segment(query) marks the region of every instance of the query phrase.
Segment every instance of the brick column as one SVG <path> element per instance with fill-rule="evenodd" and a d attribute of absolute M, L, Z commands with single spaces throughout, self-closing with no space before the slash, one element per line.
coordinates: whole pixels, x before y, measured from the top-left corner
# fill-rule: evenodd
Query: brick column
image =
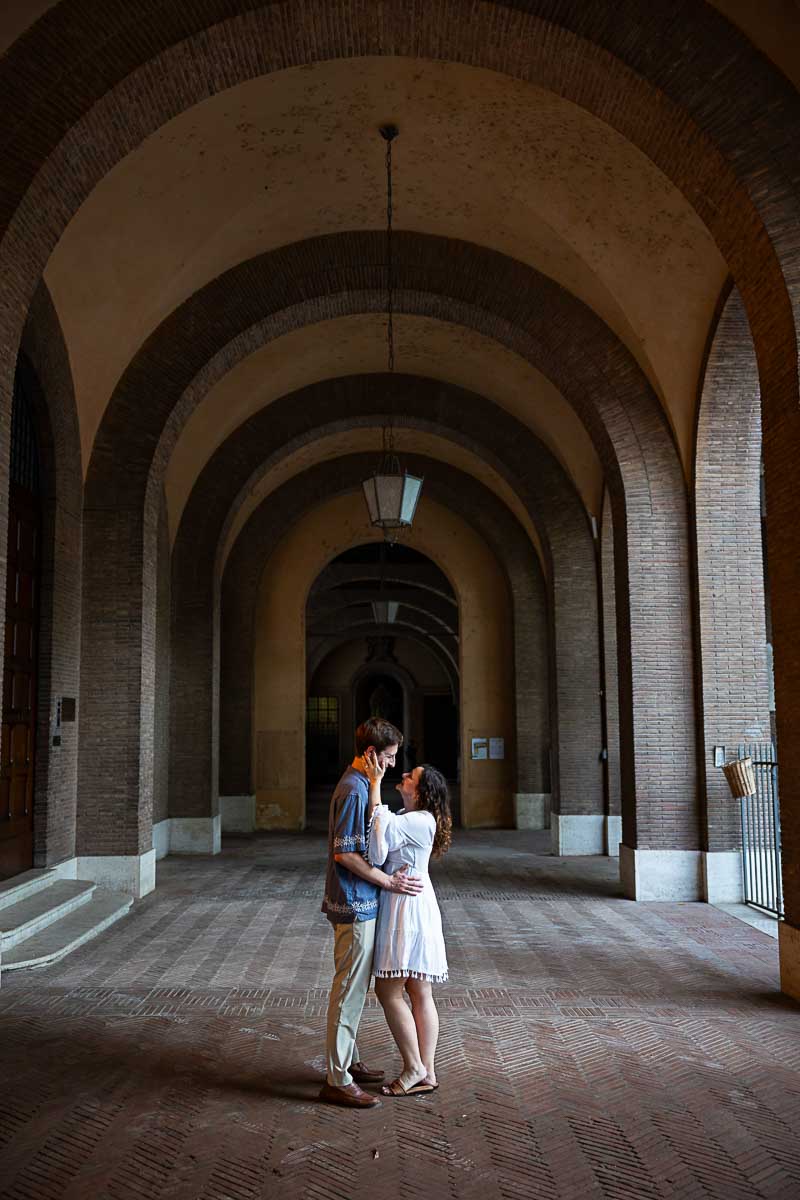
<path fill-rule="evenodd" d="M 36 416 L 41 470 L 42 527 L 36 772 L 35 777 L 34 863 L 40 867 L 52 867 L 73 859 L 76 851 L 76 827 L 80 644 L 82 475 L 79 430 L 69 358 L 58 318 L 45 283 L 41 282 L 33 299 L 24 330 L 20 363 L 31 374 L 31 393 Z M 61 724 L 59 745 L 54 745 L 52 722 L 57 696 L 76 700 L 78 720 Z"/>
<path fill-rule="evenodd" d="M 606 723 L 607 779 L 607 792 L 608 808 L 606 818 L 607 853 L 618 856 L 622 834 L 618 656 L 613 524 L 610 500 L 606 491 L 603 498 L 600 545 L 602 594 L 604 659 L 604 681 L 603 685 Z"/>
<path fill-rule="evenodd" d="M 740 812 L 721 771 L 714 766 L 714 747 L 724 747 L 730 757 L 741 743 L 767 741 L 771 739 L 761 522 L 761 410 L 757 363 L 748 322 L 738 291 L 732 291 L 724 307 L 709 350 L 698 412 L 695 469 L 695 517 L 702 699 L 701 786 L 705 787 L 705 865 L 706 899 L 719 902 L 742 901 Z"/>
<path fill-rule="evenodd" d="M 781 986 L 784 992 L 800 1001 L 800 603 L 800 555 L 798 551 L 798 515 L 800 511 L 800 410 L 795 376 L 793 403 L 780 406 L 779 396 L 763 393 L 763 441 L 766 493 L 766 534 L 774 660 L 785 920 L 779 928 Z"/>

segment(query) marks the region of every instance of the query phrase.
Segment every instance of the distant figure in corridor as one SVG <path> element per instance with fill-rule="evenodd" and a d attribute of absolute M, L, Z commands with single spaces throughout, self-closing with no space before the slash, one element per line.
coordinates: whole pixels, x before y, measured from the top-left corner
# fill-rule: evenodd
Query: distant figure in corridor
<path fill-rule="evenodd" d="M 370 780 L 366 763 L 369 755 L 373 776 L 394 764 L 404 736 L 393 724 L 381 718 L 370 718 L 356 729 L 356 756 L 334 789 L 330 808 L 327 876 L 322 910 L 334 928 L 334 976 L 328 1005 L 326 1051 L 327 1073 L 319 1097 L 326 1101 L 358 1108 L 374 1107 L 381 1101 L 361 1088 L 360 1083 L 381 1083 L 385 1073 L 371 1069 L 362 1062 L 355 1042 L 371 976 L 380 890 L 414 897 L 423 891 L 425 882 L 408 874 L 407 865 L 389 875 L 367 861 Z"/>
<path fill-rule="evenodd" d="M 404 774 L 397 788 L 403 800 L 403 812 L 395 814 L 381 802 L 381 782 L 386 768 L 380 757 L 368 751 L 364 761 L 370 781 L 370 816 L 367 858 L 395 878 L 398 871 L 411 870 L 425 882 L 421 894 L 410 896 L 397 892 L 385 892 L 380 898 L 373 962 L 375 990 L 403 1060 L 403 1072 L 390 1084 L 381 1087 L 382 1094 L 396 1097 L 433 1092 L 438 1086 L 434 1063 L 439 1031 L 438 1015 L 432 994 L 432 984 L 447 981 L 448 971 L 440 912 L 428 872 L 430 856 L 440 857 L 450 846 L 452 824 L 447 785 L 441 773 L 430 765 L 423 764 Z M 411 1009 L 405 1004 L 404 991 L 410 996 Z"/>

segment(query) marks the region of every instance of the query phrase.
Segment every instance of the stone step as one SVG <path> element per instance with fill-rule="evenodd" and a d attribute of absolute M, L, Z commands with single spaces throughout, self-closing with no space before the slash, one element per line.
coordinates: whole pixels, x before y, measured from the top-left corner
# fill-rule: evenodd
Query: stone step
<path fill-rule="evenodd" d="M 20 942 L 7 952 L 3 950 L 2 971 L 44 966 L 57 961 L 93 938 L 128 913 L 133 903 L 133 898 L 129 895 L 100 888 L 96 888 L 91 899 L 63 917 Z"/>
<path fill-rule="evenodd" d="M 10 905 L 18 903 L 34 893 L 50 886 L 60 878 L 54 870 L 44 868 L 29 870 L 16 875 L 9 879 L 0 881 L 0 910 Z M 3 925 L 3 919 L 0 915 L 0 929 Z"/>
<path fill-rule="evenodd" d="M 66 916 L 73 910 L 91 900 L 96 884 L 90 881 L 58 879 L 50 885 L 32 893 L 25 898 L 0 910 L 0 966 L 5 965 L 6 952 L 12 947 L 51 924 Z"/>

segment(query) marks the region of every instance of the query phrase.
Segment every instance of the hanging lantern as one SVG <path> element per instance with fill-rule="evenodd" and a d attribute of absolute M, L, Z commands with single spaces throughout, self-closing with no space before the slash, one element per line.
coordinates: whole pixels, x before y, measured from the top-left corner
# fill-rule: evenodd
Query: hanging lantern
<path fill-rule="evenodd" d="M 363 481 L 362 485 L 371 523 L 388 532 L 412 525 L 424 480 L 400 469 L 399 461 L 395 455 L 386 455 L 374 475 Z"/>
<path fill-rule="evenodd" d="M 399 460 L 394 452 L 390 394 L 390 415 L 383 432 L 383 457 L 375 473 L 363 481 L 362 485 L 371 524 L 382 529 L 386 540 L 394 540 L 399 530 L 412 525 L 423 484 L 423 478 L 412 475 L 401 469 Z M 393 325 L 394 293 L 392 231 L 392 143 L 398 132 L 397 126 L 387 125 L 379 130 L 386 142 L 387 198 L 387 333 L 388 369 L 390 376 L 394 371 L 394 348 Z"/>
<path fill-rule="evenodd" d="M 374 621 L 378 624 L 390 624 L 396 621 L 399 605 L 398 601 L 378 600 L 371 602 Z"/>

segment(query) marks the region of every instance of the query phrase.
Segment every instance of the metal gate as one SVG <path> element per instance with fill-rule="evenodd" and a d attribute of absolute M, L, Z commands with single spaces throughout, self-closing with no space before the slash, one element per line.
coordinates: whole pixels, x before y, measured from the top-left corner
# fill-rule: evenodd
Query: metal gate
<path fill-rule="evenodd" d="M 781 855 L 777 757 L 773 743 L 757 743 L 738 746 L 739 757 L 752 757 L 757 793 L 741 798 L 742 859 L 745 903 L 783 917 L 783 894 L 781 870 Z"/>

